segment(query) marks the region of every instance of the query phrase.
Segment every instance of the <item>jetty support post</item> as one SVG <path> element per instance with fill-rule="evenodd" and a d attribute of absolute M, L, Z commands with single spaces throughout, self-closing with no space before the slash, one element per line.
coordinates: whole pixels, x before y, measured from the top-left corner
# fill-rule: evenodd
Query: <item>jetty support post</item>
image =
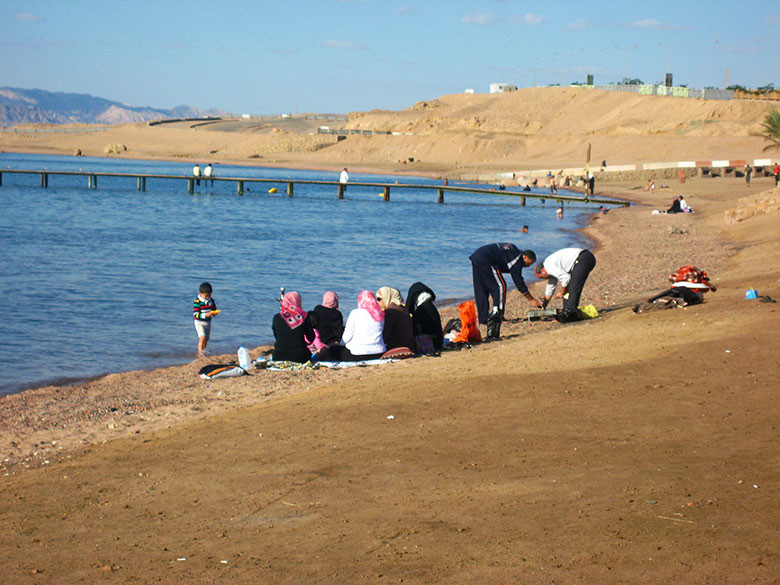
<path fill-rule="evenodd" d="M 383 197 L 384 201 L 389 201 L 390 199 L 390 187 L 388 186 L 384 186 L 384 192 Z"/>
<path fill-rule="evenodd" d="M 187 180 L 187 189 L 189 194 L 193 194 L 194 192 L 194 179 L 190 178 L 188 179 Z"/>
<path fill-rule="evenodd" d="M 338 188 L 338 199 L 344 199 L 344 185 L 343 183 L 339 183 Z"/>
<path fill-rule="evenodd" d="M 440 188 L 438 190 L 437 188 L 438 196 L 438 203 L 444 203 L 444 190 Z"/>
<path fill-rule="evenodd" d="M 0 172 L 0 186 L 2 186 L 2 172 Z"/>
<path fill-rule="evenodd" d="M 40 178 L 40 185 L 43 189 L 48 187 L 48 173 L 41 173 Z"/>
<path fill-rule="evenodd" d="M 239 196 L 243 196 L 244 194 L 244 181 L 240 180 L 237 183 L 237 192 Z"/>
<path fill-rule="evenodd" d="M 288 197 L 293 197 L 294 191 L 294 182 L 290 181 L 287 185 L 287 193 Z"/>
<path fill-rule="evenodd" d="M 521 198 L 521 206 L 523 206 L 523 208 L 526 204 L 526 198 L 527 197 L 523 196 Z"/>
<path fill-rule="evenodd" d="M 141 176 L 137 177 L 137 190 L 140 191 L 145 191 L 146 189 L 146 177 L 139 177 Z"/>
<path fill-rule="evenodd" d="M 88 184 L 89 182 L 88 187 L 91 189 L 97 189 L 97 175 L 91 174 L 89 176 Z"/>

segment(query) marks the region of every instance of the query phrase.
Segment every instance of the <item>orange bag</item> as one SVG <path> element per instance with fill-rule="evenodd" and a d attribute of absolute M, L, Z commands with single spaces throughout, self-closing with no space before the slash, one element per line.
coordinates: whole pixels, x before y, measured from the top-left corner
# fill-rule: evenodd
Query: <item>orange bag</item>
<path fill-rule="evenodd" d="M 474 301 L 467 301 L 459 304 L 459 309 L 461 324 L 461 330 L 459 334 L 452 342 L 481 342 L 482 340 L 478 325 L 475 305 Z"/>

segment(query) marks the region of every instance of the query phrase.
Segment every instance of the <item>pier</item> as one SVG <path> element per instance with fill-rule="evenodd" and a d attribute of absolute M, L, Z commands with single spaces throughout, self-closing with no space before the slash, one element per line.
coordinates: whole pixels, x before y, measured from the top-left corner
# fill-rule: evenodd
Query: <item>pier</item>
<path fill-rule="evenodd" d="M 188 193 L 194 194 L 197 182 L 224 182 L 235 183 L 237 196 L 243 196 L 251 184 L 259 184 L 271 187 L 284 186 L 287 197 L 293 197 L 296 185 L 326 185 L 333 186 L 337 199 L 344 199 L 346 188 L 380 188 L 383 201 L 390 201 L 391 189 L 410 189 L 435 191 L 438 203 L 445 203 L 445 192 L 452 194 L 480 194 L 520 198 L 521 205 L 525 205 L 527 199 L 552 200 L 562 202 L 572 202 L 616 206 L 629 206 L 630 202 L 596 197 L 536 193 L 495 188 L 486 189 L 445 185 L 431 185 L 365 182 L 351 182 L 344 184 L 336 181 L 302 180 L 235 177 L 196 177 L 192 175 L 171 175 L 74 171 L 3 169 L 0 172 L 0 187 L 2 187 L 4 174 L 40 176 L 40 188 L 49 188 L 49 177 L 70 176 L 84 177 L 87 189 L 98 189 L 98 178 L 124 178 L 135 180 L 137 191 L 146 191 L 147 180 L 177 181 L 185 185 Z"/>

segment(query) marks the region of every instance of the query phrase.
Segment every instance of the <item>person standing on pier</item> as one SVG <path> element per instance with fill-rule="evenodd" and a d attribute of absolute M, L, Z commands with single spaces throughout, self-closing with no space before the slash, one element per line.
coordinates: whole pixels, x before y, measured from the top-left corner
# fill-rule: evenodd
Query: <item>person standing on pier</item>
<path fill-rule="evenodd" d="M 343 185 L 343 189 L 346 190 L 346 186 L 348 182 L 349 178 L 348 170 L 346 167 L 341 171 L 339 179 L 339 183 Z"/>
<path fill-rule="evenodd" d="M 195 178 L 197 186 L 198 185 L 200 185 L 201 169 L 198 163 L 196 163 L 193 168 L 193 175 Z"/>
<path fill-rule="evenodd" d="M 208 163 L 203 172 L 204 179 L 205 179 L 204 183 L 208 183 L 208 179 L 211 179 L 210 183 L 212 187 L 214 183 L 212 176 L 213 178 L 214 174 L 213 167 L 211 163 Z"/>

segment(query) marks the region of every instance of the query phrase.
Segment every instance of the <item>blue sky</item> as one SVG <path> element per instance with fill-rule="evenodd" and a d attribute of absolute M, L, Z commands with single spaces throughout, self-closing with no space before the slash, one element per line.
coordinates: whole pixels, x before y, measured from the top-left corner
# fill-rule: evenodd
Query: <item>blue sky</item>
<path fill-rule="evenodd" d="M 402 109 L 418 101 L 471 89 L 486 94 L 491 82 L 505 82 L 524 87 L 585 81 L 586 74 L 594 73 L 596 83 L 615 83 L 625 76 L 649 83 L 661 83 L 670 66 L 676 83 L 697 87 L 723 87 L 727 67 L 731 84 L 757 87 L 772 83 L 780 87 L 780 1 L 758 0 L 742 4 L 725 1 L 585 2 L 489 0 L 480 1 L 344 0 L 213 1 L 3 0 L 0 4 L 0 85 L 89 94 L 138 106 L 170 108 L 181 104 L 255 114 L 365 111 L 373 108 Z"/>

